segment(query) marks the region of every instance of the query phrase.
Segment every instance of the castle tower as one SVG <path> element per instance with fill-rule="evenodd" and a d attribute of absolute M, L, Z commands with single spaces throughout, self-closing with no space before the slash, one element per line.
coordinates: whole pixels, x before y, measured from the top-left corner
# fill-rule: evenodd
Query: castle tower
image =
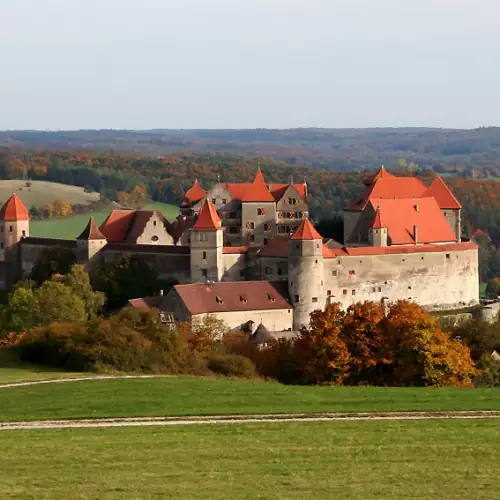
<path fill-rule="evenodd" d="M 197 221 L 191 229 L 191 247 L 190 251 L 191 269 L 191 282 L 219 281 L 222 279 L 223 271 L 223 231 L 221 221 L 214 206 L 211 201 L 207 199 L 201 209 Z"/>
<path fill-rule="evenodd" d="M 13 194 L 7 201 L 0 210 L 0 263 L 4 263 L 5 271 L 3 279 L 5 287 L 7 288 L 20 278 L 21 272 L 19 243 L 21 239 L 29 236 L 29 213 L 26 207 L 17 195 Z"/>
<path fill-rule="evenodd" d="M 250 246 L 264 247 L 272 239 L 276 236 L 276 201 L 265 182 L 263 175 L 260 169 L 259 169 L 253 182 L 248 188 L 241 200 L 242 204 L 242 230 L 243 244 Z"/>
<path fill-rule="evenodd" d="M 89 221 L 85 229 L 77 238 L 77 263 L 85 265 L 86 269 L 89 270 L 93 267 L 93 264 L 97 258 L 99 252 L 107 243 L 106 237 L 101 232 L 98 228 L 95 222 L 94 217 L 90 217 Z"/>
<path fill-rule="evenodd" d="M 370 243 L 374 246 L 380 247 L 384 247 L 388 246 L 388 232 L 387 225 L 384 223 L 380 207 L 377 208 L 374 220 L 369 230 L 369 239 Z"/>
<path fill-rule="evenodd" d="M 289 241 L 289 255 L 288 259 L 289 277 L 289 292 L 294 308 L 293 329 L 298 330 L 303 325 L 309 325 L 310 313 L 318 309 L 322 310 L 325 305 L 324 283 L 323 246 L 322 238 L 307 218 L 301 224 Z"/>

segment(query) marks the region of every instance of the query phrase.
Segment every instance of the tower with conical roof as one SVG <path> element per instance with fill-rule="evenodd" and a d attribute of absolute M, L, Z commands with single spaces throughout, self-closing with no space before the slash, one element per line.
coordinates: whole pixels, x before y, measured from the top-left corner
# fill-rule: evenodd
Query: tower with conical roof
<path fill-rule="evenodd" d="M 294 308 L 294 315 L 293 320 L 294 330 L 299 330 L 301 326 L 309 324 L 310 315 L 314 310 L 323 309 L 325 305 L 324 283 L 323 244 L 322 238 L 309 220 L 305 219 L 289 240 L 288 275 L 289 292 Z"/>
<path fill-rule="evenodd" d="M 4 262 L 6 270 L 4 278 L 4 286 L 7 287 L 20 278 L 21 272 L 19 242 L 24 238 L 29 236 L 29 213 L 25 205 L 17 195 L 13 194 L 5 203 L 0 210 L 0 263 Z"/>
<path fill-rule="evenodd" d="M 370 243 L 374 246 L 380 247 L 384 247 L 388 245 L 388 228 L 383 219 L 382 212 L 379 205 L 376 210 L 375 216 L 372 224 L 369 230 L 369 239 Z"/>
<path fill-rule="evenodd" d="M 91 270 L 94 266 L 94 264 L 98 257 L 98 254 L 107 243 L 107 239 L 102 233 L 97 226 L 93 216 L 91 216 L 87 225 L 83 232 L 77 237 L 77 263 L 85 265 L 87 270 Z"/>
<path fill-rule="evenodd" d="M 223 231 L 220 217 L 218 215 L 215 207 L 211 201 L 206 199 L 201 209 L 197 220 L 191 229 L 190 257 L 191 269 L 191 282 L 221 281 L 223 274 Z"/>

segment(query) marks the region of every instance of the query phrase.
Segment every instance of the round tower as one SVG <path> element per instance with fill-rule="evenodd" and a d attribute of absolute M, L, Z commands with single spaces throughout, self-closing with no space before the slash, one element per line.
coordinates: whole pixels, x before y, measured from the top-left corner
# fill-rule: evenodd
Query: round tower
<path fill-rule="evenodd" d="M 6 274 L 3 279 L 4 285 L 8 287 L 21 277 L 21 254 L 19 246 L 19 242 L 24 238 L 29 237 L 29 213 L 26 207 L 17 195 L 13 194 L 7 201 L 0 210 L 0 261 L 6 264 Z"/>
<path fill-rule="evenodd" d="M 215 207 L 210 200 L 206 199 L 201 209 L 197 220 L 191 229 L 190 257 L 191 265 L 191 282 L 221 281 L 223 274 L 223 231 L 220 217 L 218 215 Z"/>
<path fill-rule="evenodd" d="M 308 219 L 305 219 L 291 238 L 289 244 L 288 269 L 289 293 L 294 307 L 293 326 L 294 330 L 299 330 L 302 325 L 309 325 L 310 313 L 318 309 L 323 310 L 325 305 L 324 282 L 323 247 L 322 237 L 316 230 Z"/>

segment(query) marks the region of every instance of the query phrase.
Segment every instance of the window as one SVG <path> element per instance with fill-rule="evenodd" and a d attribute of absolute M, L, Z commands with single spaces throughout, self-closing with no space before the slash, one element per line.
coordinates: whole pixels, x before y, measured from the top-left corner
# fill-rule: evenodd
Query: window
<path fill-rule="evenodd" d="M 343 295 L 347 295 L 348 292 L 347 289 L 343 289 Z"/>
<path fill-rule="evenodd" d="M 318 297 L 313 297 L 312 300 L 313 303 L 317 303 L 318 301 Z"/>
<path fill-rule="evenodd" d="M 0 249 L 4 249 L 4 243 L 0 243 Z"/>
<path fill-rule="evenodd" d="M 265 274 L 272 274 L 272 268 L 268 267 L 266 267 L 265 270 Z"/>
<path fill-rule="evenodd" d="M 249 242 L 252 243 L 255 241 L 255 237 L 252 233 L 250 236 L 249 234 Z"/>
<path fill-rule="evenodd" d="M 356 290 L 352 290 L 352 295 L 356 295 Z"/>
<path fill-rule="evenodd" d="M 332 272 L 332 276 L 335 277 L 337 276 L 337 270 L 333 270 Z"/>
<path fill-rule="evenodd" d="M 206 260 L 206 251 L 203 251 L 202 254 L 202 259 L 205 260 Z"/>
<path fill-rule="evenodd" d="M 294 212 L 287 212 L 286 214 L 287 218 L 291 219 L 294 218 Z"/>
<path fill-rule="evenodd" d="M 207 235 L 204 233 L 200 233 L 199 237 L 199 241 L 202 242 L 208 241 L 207 240 Z"/>
<path fill-rule="evenodd" d="M 315 260 L 315 264 L 318 264 L 318 260 Z"/>
<path fill-rule="evenodd" d="M 228 228 L 228 232 L 231 234 L 238 234 L 240 233 L 240 229 L 239 227 L 231 226 L 229 227 Z"/>
<path fill-rule="evenodd" d="M 269 241 L 267 238 L 264 238 L 263 242 L 265 246 L 266 245 L 267 245 Z"/>
<path fill-rule="evenodd" d="M 317 245 L 316 243 L 316 248 L 319 249 L 320 247 L 319 242 Z"/>
<path fill-rule="evenodd" d="M 255 226 L 254 222 L 247 222 L 245 226 L 247 230 L 248 229 L 252 230 L 256 227 Z"/>
<path fill-rule="evenodd" d="M 224 205 L 227 204 L 227 200 L 228 199 L 224 198 L 223 197 L 222 202 Z"/>
<path fill-rule="evenodd" d="M 295 205 L 297 204 L 297 199 L 295 198 L 289 198 L 285 200 L 285 202 L 286 204 Z"/>
<path fill-rule="evenodd" d="M 283 275 L 283 270 L 282 268 L 278 268 L 277 273 L 279 276 Z"/>
<path fill-rule="evenodd" d="M 327 290 L 327 296 L 331 296 L 332 294 L 331 290 Z"/>
<path fill-rule="evenodd" d="M 349 274 L 350 276 L 355 275 L 355 270 L 349 270 Z"/>
<path fill-rule="evenodd" d="M 151 239 L 153 242 L 157 242 L 159 240 L 158 236 L 155 235 L 151 237 Z"/>
<path fill-rule="evenodd" d="M 201 269 L 201 273 L 202 277 L 205 277 L 206 279 L 207 275 L 207 269 Z"/>
<path fill-rule="evenodd" d="M 257 214 L 258 216 L 262 216 L 265 215 L 265 212 L 264 208 L 257 208 Z"/>
<path fill-rule="evenodd" d="M 216 198 L 212 198 L 212 202 L 215 206 L 216 202 Z"/>
<path fill-rule="evenodd" d="M 297 250 L 298 249 L 300 248 L 300 245 L 298 244 L 295 245 Z"/>
<path fill-rule="evenodd" d="M 411 290 L 413 288 L 410 286 L 408 286 L 408 290 Z"/>
<path fill-rule="evenodd" d="M 382 291 L 382 288 L 381 287 L 377 287 L 377 291 L 380 292 Z"/>
<path fill-rule="evenodd" d="M 278 213 L 277 211 L 277 217 L 278 219 L 282 219 L 284 215 L 283 212 L 279 211 Z"/>
<path fill-rule="evenodd" d="M 294 296 L 295 302 L 299 302 L 299 298 L 300 299 L 299 295 L 296 295 Z"/>
<path fill-rule="evenodd" d="M 264 225 L 264 231 L 266 232 L 270 232 L 271 230 L 271 224 L 267 223 L 265 224 Z"/>
<path fill-rule="evenodd" d="M 26 231 L 24 230 L 22 230 L 22 237 L 26 237 Z"/>
<path fill-rule="evenodd" d="M 278 233 L 280 234 L 284 234 L 288 231 L 286 231 L 286 226 L 280 226 L 282 225 L 278 226 Z"/>
<path fill-rule="evenodd" d="M 375 293 L 376 291 L 376 287 L 372 287 L 372 293 Z"/>
<path fill-rule="evenodd" d="M 308 215 L 308 213 L 306 212 L 301 212 L 301 217 L 302 219 L 306 219 Z"/>
<path fill-rule="evenodd" d="M 446 258 L 449 259 L 451 258 L 451 254 L 446 254 Z"/>
<path fill-rule="evenodd" d="M 13 226 L 11 226 L 13 225 L 9 226 L 9 232 L 12 232 L 13 230 Z"/>

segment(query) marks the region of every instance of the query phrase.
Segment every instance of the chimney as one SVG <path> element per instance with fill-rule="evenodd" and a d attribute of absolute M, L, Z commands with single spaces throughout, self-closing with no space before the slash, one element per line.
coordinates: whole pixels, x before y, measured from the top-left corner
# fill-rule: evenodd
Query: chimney
<path fill-rule="evenodd" d="M 418 229 L 417 225 L 414 225 L 413 230 L 413 236 L 415 244 L 419 243 L 418 242 Z"/>

